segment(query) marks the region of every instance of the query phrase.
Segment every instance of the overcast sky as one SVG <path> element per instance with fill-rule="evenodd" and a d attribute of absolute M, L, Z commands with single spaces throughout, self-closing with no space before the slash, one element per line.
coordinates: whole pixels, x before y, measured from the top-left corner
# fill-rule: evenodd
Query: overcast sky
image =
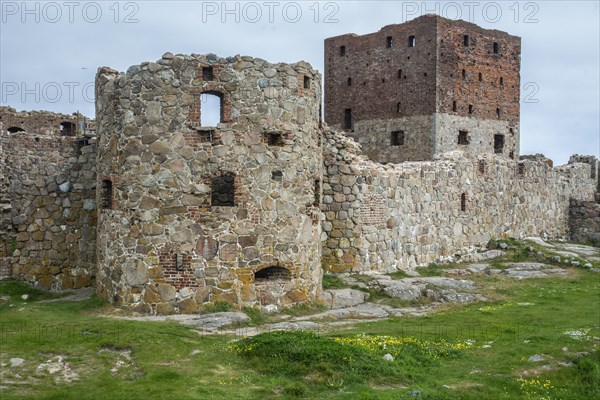
<path fill-rule="evenodd" d="M 450 19 L 464 19 L 489 29 L 498 29 L 522 37 L 521 100 L 521 154 L 543 153 L 559 164 L 566 163 L 571 153 L 600 155 L 600 103 L 599 32 L 600 10 L 598 1 L 435 1 L 257 1 L 253 2 L 193 1 L 45 1 L 29 2 L 0 0 L 0 103 L 21 110 L 42 109 L 69 114 L 78 110 L 88 116 L 94 116 L 93 83 L 97 67 L 108 66 L 123 72 L 131 65 L 159 59 L 163 53 L 215 53 L 221 56 L 240 54 L 263 58 L 271 62 L 295 62 L 304 59 L 323 72 L 323 40 L 328 37 L 348 33 L 364 34 L 376 31 L 388 24 L 401 23 L 432 11 Z"/>

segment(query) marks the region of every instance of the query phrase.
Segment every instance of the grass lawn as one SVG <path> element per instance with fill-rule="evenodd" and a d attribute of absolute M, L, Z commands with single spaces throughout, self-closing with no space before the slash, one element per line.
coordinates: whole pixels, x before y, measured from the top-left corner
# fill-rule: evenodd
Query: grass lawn
<path fill-rule="evenodd" d="M 571 267 L 569 277 L 554 277 L 519 281 L 500 276 L 479 276 L 477 282 L 485 287 L 484 295 L 495 300 L 468 305 L 450 305 L 430 316 L 398 318 L 355 325 L 336 332 L 328 331 L 317 334 L 302 332 L 267 333 L 245 339 L 223 335 L 203 336 L 175 322 L 143 322 L 110 318 L 111 308 L 94 298 L 83 302 L 38 302 L 57 295 L 40 292 L 13 281 L 0 281 L 0 398 L 7 399 L 310 399 L 585 399 L 600 398 L 600 354 L 596 349 L 600 341 L 600 274 Z M 11 358 L 23 358 L 22 365 L 11 365 Z M 528 361 L 533 355 L 539 355 L 543 361 Z M 393 361 L 383 360 L 384 354 L 391 354 Z"/>

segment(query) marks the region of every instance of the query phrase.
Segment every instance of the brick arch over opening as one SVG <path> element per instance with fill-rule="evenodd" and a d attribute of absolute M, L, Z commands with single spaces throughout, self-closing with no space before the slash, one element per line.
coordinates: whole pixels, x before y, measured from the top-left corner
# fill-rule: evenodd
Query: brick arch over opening
<path fill-rule="evenodd" d="M 291 274 L 290 270 L 284 267 L 278 266 L 270 266 L 257 270 L 254 274 L 254 278 L 256 283 L 264 282 L 279 281 L 287 281 L 291 279 Z"/>
<path fill-rule="evenodd" d="M 192 101 L 189 105 L 188 121 L 195 126 L 200 126 L 201 118 L 201 96 L 204 94 L 208 94 L 218 96 L 221 101 L 221 123 L 226 123 L 231 121 L 231 107 L 230 98 L 227 92 L 222 90 L 217 84 L 209 84 L 212 82 L 208 82 L 203 88 L 199 88 L 192 90 Z"/>

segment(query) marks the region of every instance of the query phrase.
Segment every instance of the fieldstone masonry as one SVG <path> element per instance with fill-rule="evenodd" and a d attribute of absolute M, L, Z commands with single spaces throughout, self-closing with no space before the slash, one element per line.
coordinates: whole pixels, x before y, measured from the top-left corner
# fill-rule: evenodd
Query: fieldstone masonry
<path fill-rule="evenodd" d="M 85 126 L 79 137 L 63 134 L 64 126 L 70 123 L 74 124 L 80 116 L 76 114 L 72 116 L 43 112 L 19 113 L 9 107 L 0 107 L 0 156 L 1 160 L 0 203 L 2 210 L 0 252 L 1 272 L 3 277 L 12 276 L 46 289 L 64 289 L 85 287 L 93 284 L 96 267 L 95 252 L 96 222 L 95 199 L 95 147 L 84 134 Z M 11 128 L 20 123 L 21 130 L 6 129 L 5 121 Z"/>
<path fill-rule="evenodd" d="M 330 271 L 390 271 L 410 268 L 432 262 L 448 260 L 460 250 L 467 251 L 486 244 L 490 238 L 535 236 L 553 238 L 569 236 L 569 199 L 592 199 L 598 183 L 588 164 L 576 162 L 553 169 L 545 159 L 515 161 L 490 154 L 475 158 L 461 152 L 449 152 L 432 162 L 406 162 L 399 164 L 382 166 L 361 155 L 359 145 L 342 134 L 329 131 L 325 133 L 324 162 L 326 172 L 323 183 L 323 268 Z"/>
<path fill-rule="evenodd" d="M 123 74 L 106 67 L 99 68 L 96 81 L 96 120 L 43 112 L 20 112 L 0 106 L 0 278 L 14 277 L 51 290 L 95 285 L 100 296 L 118 306 L 152 314 L 193 313 L 222 300 L 236 307 L 256 306 L 271 310 L 300 303 L 329 300 L 321 289 L 322 271 L 392 271 L 459 257 L 494 238 L 536 236 L 598 242 L 600 205 L 592 201 L 600 186 L 597 158 L 575 155 L 566 166 L 555 167 L 544 155 L 519 156 L 519 79 L 520 39 L 502 32 L 485 30 L 465 22 L 427 15 L 405 24 L 389 26 L 372 35 L 346 35 L 326 40 L 325 116 L 331 130 L 320 120 L 321 76 L 308 63 L 274 64 L 248 56 L 184 55 L 165 53 L 160 60 L 136 65 Z M 202 124 L 211 112 L 218 122 Z M 349 122 L 347 133 L 338 132 Z"/>
<path fill-rule="evenodd" d="M 107 180 L 113 188 L 112 205 L 100 210 L 98 245 L 98 293 L 116 304 L 148 312 L 194 312 L 205 304 L 223 301 L 236 305 L 283 306 L 316 300 L 321 286 L 319 209 L 314 204 L 322 174 L 319 119 L 321 77 L 308 63 L 272 64 L 250 57 L 221 58 L 213 55 L 173 55 L 168 53 L 155 63 L 145 63 L 132 67 L 124 75 L 106 68 L 100 69 L 97 80 L 98 166 L 98 186 Z M 221 122 L 215 126 L 201 126 L 204 93 L 215 95 L 221 100 Z"/>

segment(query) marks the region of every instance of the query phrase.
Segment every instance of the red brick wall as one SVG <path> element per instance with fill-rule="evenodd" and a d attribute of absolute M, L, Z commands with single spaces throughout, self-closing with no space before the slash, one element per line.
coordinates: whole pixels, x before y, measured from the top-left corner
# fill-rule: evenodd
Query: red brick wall
<path fill-rule="evenodd" d="M 344 120 L 344 109 L 352 108 L 353 122 L 378 118 L 396 118 L 420 115 L 429 115 L 435 112 L 435 78 L 436 32 L 435 20 L 427 16 L 399 25 L 389 25 L 374 33 L 360 36 L 351 34 L 325 39 L 325 121 L 330 125 L 342 124 Z M 408 38 L 412 35 L 416 36 L 416 47 L 408 47 Z M 340 46 L 346 46 L 346 56 L 340 56 Z M 392 46 L 387 48 L 387 36 L 392 36 Z M 397 112 L 397 102 L 401 102 L 401 113 Z M 352 86 L 348 86 L 347 78 L 352 78 Z M 402 78 L 398 78 L 398 72 L 402 68 Z"/>
<path fill-rule="evenodd" d="M 439 18 L 439 61 L 438 65 L 439 97 L 439 112 L 469 117 L 468 105 L 473 104 L 473 117 L 477 118 L 505 120 L 514 125 L 518 124 L 520 116 L 519 106 L 520 88 L 520 64 L 521 42 L 519 38 L 500 31 L 483 29 L 473 24 L 462 21 L 451 21 Z M 499 54 L 493 53 L 493 42 L 499 43 Z M 469 46 L 464 46 L 464 35 L 469 35 Z M 457 101 L 457 111 L 453 112 L 453 101 Z M 500 108 L 500 118 L 497 117 L 496 108 Z M 464 68 L 465 78 L 461 75 Z M 479 72 L 483 80 L 479 81 Z M 500 77 L 504 83 L 500 85 Z"/>

